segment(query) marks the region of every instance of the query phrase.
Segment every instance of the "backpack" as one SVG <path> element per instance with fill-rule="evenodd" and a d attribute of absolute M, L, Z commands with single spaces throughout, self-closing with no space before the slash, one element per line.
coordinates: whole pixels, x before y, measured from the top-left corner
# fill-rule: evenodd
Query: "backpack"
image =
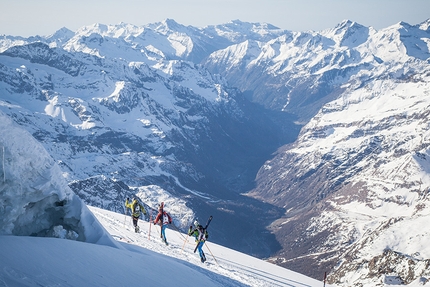
<path fill-rule="evenodd" d="M 199 235 L 197 237 L 198 240 L 206 240 L 208 238 L 208 234 L 207 230 L 200 225 L 199 226 L 198 230 L 197 228 Z"/>
<path fill-rule="evenodd" d="M 140 212 L 140 206 L 137 202 L 134 208 L 134 212 Z"/>
<path fill-rule="evenodd" d="M 167 213 L 163 211 L 162 218 L 162 223 L 165 224 L 169 224 L 170 222 L 170 221 L 169 217 Z"/>

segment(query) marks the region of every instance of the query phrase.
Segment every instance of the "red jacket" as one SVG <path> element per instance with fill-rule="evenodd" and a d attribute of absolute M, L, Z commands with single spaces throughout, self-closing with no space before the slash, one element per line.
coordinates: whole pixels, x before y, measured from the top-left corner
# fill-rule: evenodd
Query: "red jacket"
<path fill-rule="evenodd" d="M 162 212 L 160 211 L 157 215 L 154 221 L 154 224 L 158 224 L 156 223 L 160 222 L 160 225 L 170 224 L 172 223 L 172 219 L 168 213 L 164 211 Z"/>

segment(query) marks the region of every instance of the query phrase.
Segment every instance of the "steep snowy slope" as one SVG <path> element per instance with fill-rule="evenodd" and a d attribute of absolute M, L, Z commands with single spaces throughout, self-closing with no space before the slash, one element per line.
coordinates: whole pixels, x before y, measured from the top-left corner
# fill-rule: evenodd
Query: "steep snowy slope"
<path fill-rule="evenodd" d="M 90 207 L 91 210 L 101 223 L 112 236 L 120 242 L 126 242 L 167 256 L 172 258 L 176 258 L 187 263 L 190 267 L 195 268 L 203 273 L 213 273 L 220 277 L 223 276 L 230 279 L 225 279 L 220 286 L 233 286 L 239 282 L 245 286 L 322 286 L 323 273 L 320 280 L 316 280 L 248 255 L 232 250 L 211 242 L 210 237 L 203 250 L 207 258 L 207 263 L 201 264 L 198 253 L 193 253 L 195 243 L 193 238 L 184 233 L 177 232 L 175 227 L 171 225 L 166 230 L 166 237 L 169 243 L 168 247 L 160 240 L 159 225 L 149 227 L 150 223 L 144 220 L 139 221 L 141 232 L 136 234 L 131 223 L 131 218 L 123 214 L 115 213 L 97 208 Z M 219 219 L 213 218 L 214 223 Z M 208 229 L 210 234 L 212 227 Z"/>
<path fill-rule="evenodd" d="M 334 28 L 319 32 L 288 33 L 265 43 L 244 42 L 212 53 L 204 65 L 210 70 L 226 77 L 230 83 L 235 83 L 254 101 L 273 109 L 288 111 L 298 115 L 300 121 L 311 121 L 304 126 L 296 143 L 281 148 L 275 157 L 262 166 L 257 176 L 257 186 L 249 195 L 286 209 L 285 217 L 271 225 L 284 249 L 272 260 L 315 277 L 325 270 L 333 273 L 332 279 L 347 285 L 367 282 L 370 287 L 385 281 L 384 276 L 405 284 L 427 274 L 424 267 L 415 268 L 415 264 L 427 267 L 428 256 L 416 257 L 400 248 L 396 250 L 397 242 L 408 240 L 400 233 L 396 242 L 386 243 L 387 250 L 374 249 L 370 255 L 360 252 L 363 242 L 370 248 L 372 239 L 380 233 L 382 243 L 386 238 L 382 233 L 401 218 L 412 223 L 427 215 L 428 167 L 427 157 L 429 142 L 427 132 L 428 112 L 430 40 L 428 21 L 416 26 L 402 22 L 379 31 L 345 20 Z M 394 268 L 395 263 L 385 258 L 393 255 L 391 251 L 407 264 L 402 268 Z M 416 237 L 426 237 L 427 230 L 417 230 Z M 367 270 L 357 275 L 358 267 Z"/>
<path fill-rule="evenodd" d="M 147 286 L 187 286 L 193 281 L 205 286 L 250 286 L 254 287 L 263 286 L 317 287 L 322 286 L 322 282 L 253 257 L 238 252 L 210 242 L 206 243 L 207 262 L 203 264 L 193 252 L 194 246 L 191 237 L 187 242 L 188 236 L 170 229 L 165 230 L 170 243 L 168 247 L 159 240 L 158 226 L 152 226 L 152 231 L 149 237 L 149 222 L 140 221 L 142 233 L 136 234 L 131 225 L 130 217 L 125 221 L 124 215 L 96 208 L 90 207 L 95 216 L 106 229 L 117 241 L 121 248 L 117 248 L 62 239 L 19 236 L 0 236 L 0 282 L 6 286 L 44 286 L 56 284 L 63 286 L 124 286 L 140 284 Z M 160 270 L 167 270 L 168 276 L 160 274 Z"/>
<path fill-rule="evenodd" d="M 425 267 L 419 267 L 410 275 L 415 265 L 428 266 L 429 254 L 428 248 L 419 241 L 428 237 L 429 229 L 419 227 L 428 217 L 430 209 L 428 198 L 430 187 L 429 151 L 430 143 L 429 123 L 430 68 L 411 75 L 407 78 L 375 80 L 358 89 L 347 87 L 342 97 L 325 105 L 321 110 L 302 130 L 298 140 L 292 145 L 284 148 L 278 155 L 263 166 L 258 175 L 259 187 L 251 194 L 285 208 L 288 219 L 280 220 L 272 227 L 284 244 L 284 249 L 276 259 L 286 266 L 293 266 L 308 259 L 304 258 L 295 260 L 289 259 L 305 255 L 315 260 L 315 268 L 334 270 L 333 279 L 337 282 L 369 282 L 369 287 L 388 275 L 398 278 L 399 282 L 409 283 L 421 276 L 429 277 Z M 405 261 L 405 267 L 398 267 L 398 260 Z M 374 268 L 393 271 L 377 273 Z M 412 227 L 407 231 L 398 232 L 407 226 Z M 398 259 L 387 259 L 395 253 Z M 362 272 L 357 275 L 359 265 Z"/>

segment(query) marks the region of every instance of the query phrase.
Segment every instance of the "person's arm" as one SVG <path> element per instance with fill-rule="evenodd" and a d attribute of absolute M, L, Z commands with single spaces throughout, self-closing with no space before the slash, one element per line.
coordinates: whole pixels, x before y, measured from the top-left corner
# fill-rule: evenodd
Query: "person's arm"
<path fill-rule="evenodd" d="M 154 225 L 157 224 L 157 223 L 160 219 L 161 214 L 159 213 L 154 220 L 153 224 L 154 222 Z"/>
<path fill-rule="evenodd" d="M 198 232 L 198 230 L 196 229 L 193 230 L 191 225 L 188 233 L 189 236 L 196 236 L 196 232 Z"/>
<path fill-rule="evenodd" d="M 145 207 L 143 205 L 139 204 L 142 212 L 143 212 L 144 215 L 148 214 L 147 213 Z"/>
<path fill-rule="evenodd" d="M 126 209 L 129 208 L 131 209 L 131 205 L 130 207 L 131 204 L 129 204 L 129 198 L 127 198 L 125 202 L 125 205 Z"/>

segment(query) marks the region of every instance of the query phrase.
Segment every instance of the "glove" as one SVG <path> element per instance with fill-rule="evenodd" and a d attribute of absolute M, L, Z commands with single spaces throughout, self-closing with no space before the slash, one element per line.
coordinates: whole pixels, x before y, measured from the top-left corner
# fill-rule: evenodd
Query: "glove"
<path fill-rule="evenodd" d="M 129 201 L 129 198 L 127 196 L 127 201 Z"/>

